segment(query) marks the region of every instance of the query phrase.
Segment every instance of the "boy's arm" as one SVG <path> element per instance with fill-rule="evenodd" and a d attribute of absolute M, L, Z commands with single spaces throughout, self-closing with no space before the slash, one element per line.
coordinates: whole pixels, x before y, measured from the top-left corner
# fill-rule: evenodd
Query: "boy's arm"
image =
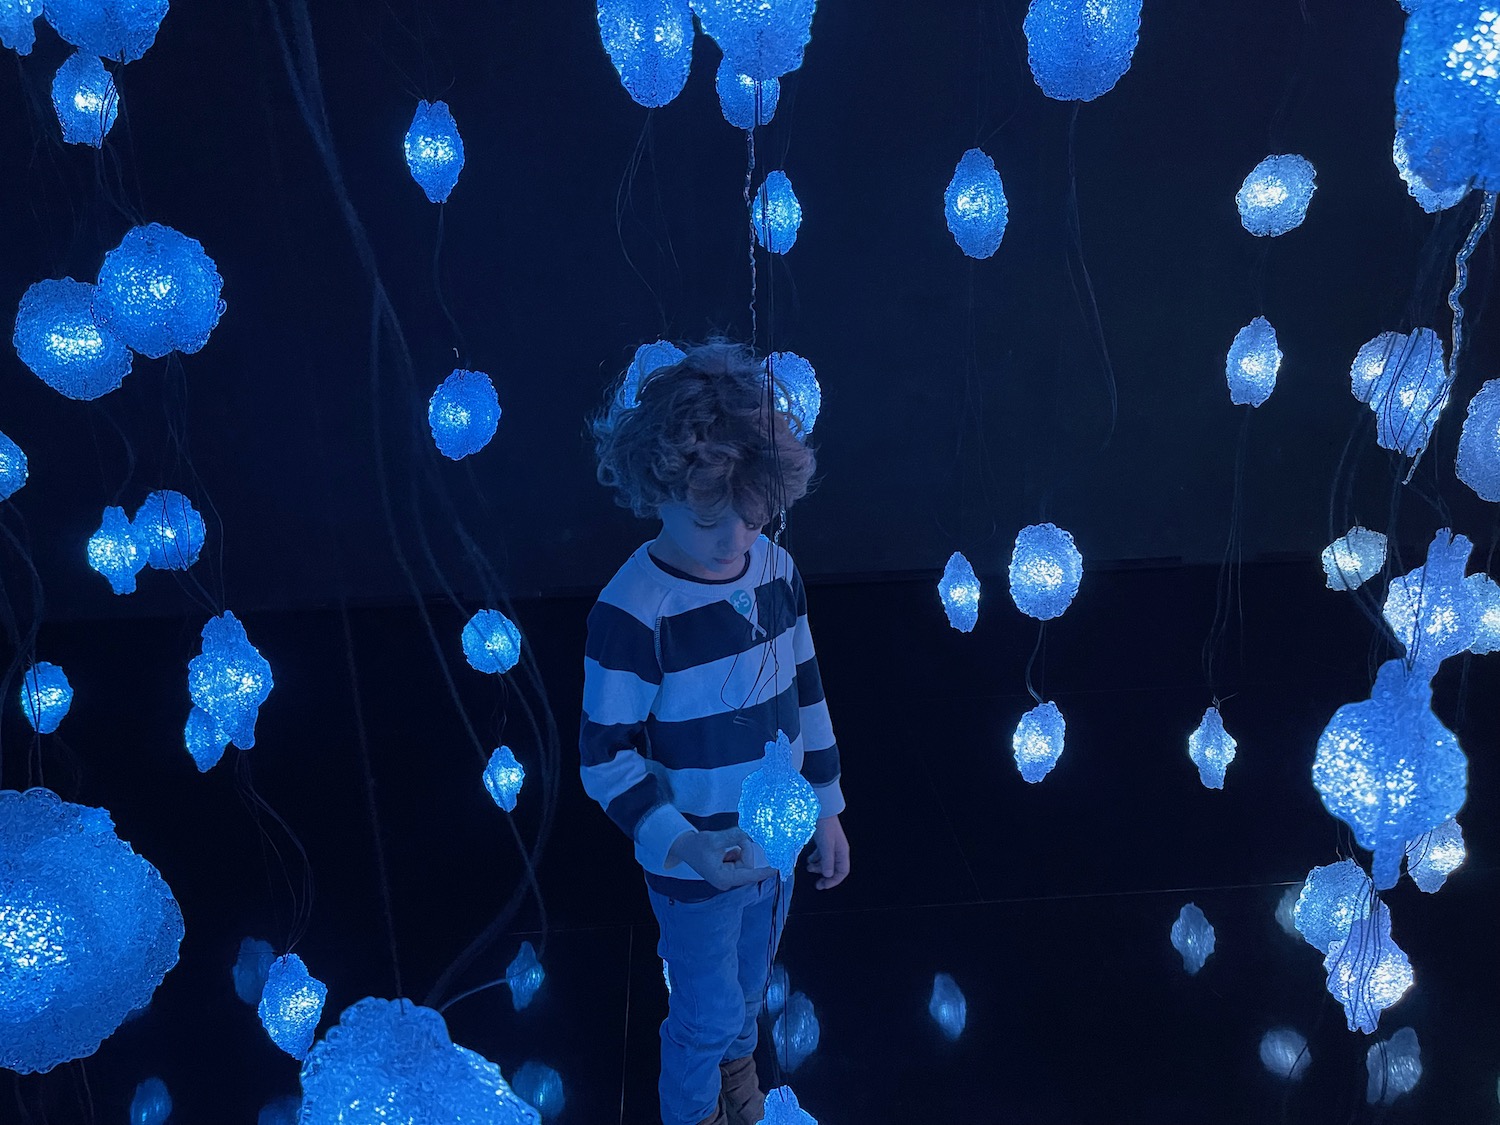
<path fill-rule="evenodd" d="M 799 572 L 793 568 L 792 584 L 797 616 L 794 634 L 794 650 L 804 758 L 801 772 L 819 796 L 822 817 L 836 816 L 844 811 L 845 803 L 840 784 L 841 770 L 839 751 L 832 727 L 808 620 L 805 589 Z"/>

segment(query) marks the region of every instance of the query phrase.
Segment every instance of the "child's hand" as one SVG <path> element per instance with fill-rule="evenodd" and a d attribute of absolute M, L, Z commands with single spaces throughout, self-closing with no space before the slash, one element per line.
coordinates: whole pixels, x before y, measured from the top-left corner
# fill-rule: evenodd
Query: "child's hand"
<path fill-rule="evenodd" d="M 718 890 L 723 890 L 758 882 L 776 873 L 775 868 L 751 866 L 748 856 L 754 844 L 742 829 L 733 828 L 711 832 L 698 831 L 682 834 L 669 850 L 668 860 L 685 863 Z"/>
<path fill-rule="evenodd" d="M 808 871 L 821 876 L 815 885 L 818 890 L 830 889 L 843 881 L 850 872 L 850 850 L 848 841 L 837 815 L 818 819 L 813 837 L 813 849 L 809 854 L 806 867 Z"/>

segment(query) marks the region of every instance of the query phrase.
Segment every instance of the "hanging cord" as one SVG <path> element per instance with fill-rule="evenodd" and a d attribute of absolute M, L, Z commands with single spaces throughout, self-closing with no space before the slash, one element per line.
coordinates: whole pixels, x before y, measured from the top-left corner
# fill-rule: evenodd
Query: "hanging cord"
<path fill-rule="evenodd" d="M 1226 638 L 1232 613 L 1243 626 L 1243 610 L 1240 572 L 1242 565 L 1242 529 L 1248 437 L 1253 408 L 1245 406 L 1237 447 L 1234 471 L 1234 488 L 1228 535 L 1216 585 L 1216 604 L 1212 625 L 1202 647 L 1202 666 L 1215 707 L 1219 705 L 1220 697 L 1215 676 L 1215 662 Z"/>
<path fill-rule="evenodd" d="M 1041 705 L 1044 701 L 1042 696 L 1033 685 L 1033 668 L 1037 665 L 1039 654 L 1043 654 L 1044 640 L 1046 633 L 1046 621 L 1038 621 L 1037 639 L 1026 666 L 1025 675 L 1025 687 L 1036 705 Z"/>

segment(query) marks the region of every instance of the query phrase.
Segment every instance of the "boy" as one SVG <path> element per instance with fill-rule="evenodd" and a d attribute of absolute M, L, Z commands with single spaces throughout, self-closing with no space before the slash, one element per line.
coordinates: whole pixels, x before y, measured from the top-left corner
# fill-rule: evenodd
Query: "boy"
<path fill-rule="evenodd" d="M 671 984 L 668 1019 L 662 1024 L 660 1097 L 663 1125 L 750 1125 L 761 1120 L 764 1104 L 753 1061 L 759 1014 L 792 891 L 738 824 L 739 789 L 782 729 L 822 805 L 808 864 L 822 890 L 839 884 L 849 871 L 849 849 L 840 821 L 839 762 L 806 617 L 804 587 L 789 555 L 760 532 L 805 493 L 815 466 L 814 453 L 795 436 L 763 364 L 745 347 L 715 341 L 644 377 L 634 404 L 617 390 L 593 425 L 599 477 L 636 516 L 661 519 L 661 533 L 633 553 L 604 589 L 588 617 L 581 750 L 584 788 L 634 841 L 660 931 L 659 947 Z"/>

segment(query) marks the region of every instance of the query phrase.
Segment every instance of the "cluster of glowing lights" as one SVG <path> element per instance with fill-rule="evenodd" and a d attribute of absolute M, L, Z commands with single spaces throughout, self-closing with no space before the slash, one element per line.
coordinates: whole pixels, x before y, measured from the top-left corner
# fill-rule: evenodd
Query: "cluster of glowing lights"
<path fill-rule="evenodd" d="M 327 988 L 322 982 L 312 977 L 302 959 L 297 954 L 288 954 L 276 959 L 269 967 L 258 1005 L 259 1018 L 268 1035 L 276 1046 L 294 1058 L 304 1059 L 312 1045 L 327 995 Z"/>
<path fill-rule="evenodd" d="M 0 433 L 0 503 L 9 500 L 26 482 L 29 475 L 28 459 L 22 449 L 4 433 Z"/>
<path fill-rule="evenodd" d="M 418 105 L 404 139 L 405 157 L 412 177 L 432 203 L 442 203 L 446 201 L 458 181 L 465 160 L 463 142 L 448 106 L 443 100 L 432 103 L 422 100 Z"/>
<path fill-rule="evenodd" d="M 1028 59 L 1033 78 L 1046 96 L 1061 101 L 1090 101 L 1110 91 L 1129 69 L 1138 38 L 1143 0 L 1031 0 L 1023 25 L 1028 47 Z"/>
<path fill-rule="evenodd" d="M 1054 702 L 1046 701 L 1028 711 L 1019 722 L 1012 739 L 1013 755 L 1022 778 L 1029 783 L 1038 783 L 1050 773 L 1063 753 L 1065 745 L 1065 720 Z"/>
<path fill-rule="evenodd" d="M 119 97 L 113 78 L 96 55 L 81 51 L 74 54 L 59 67 L 52 84 L 51 97 L 65 143 L 88 145 L 99 148 L 117 120 L 119 109 Z"/>
<path fill-rule="evenodd" d="M 1305 1037 L 1291 1028 L 1276 1028 L 1266 1031 L 1259 1044 L 1259 1056 L 1262 1064 L 1268 1072 L 1277 1077 L 1291 1081 L 1300 1081 L 1310 1064 L 1311 1058 Z"/>
<path fill-rule="evenodd" d="M 1354 860 L 1346 859 L 1337 863 L 1314 868 L 1305 880 L 1296 900 L 1293 912 L 1295 926 L 1306 942 L 1326 955 L 1333 943 L 1345 941 L 1355 923 L 1368 917 L 1376 900 L 1372 880 Z"/>
<path fill-rule="evenodd" d="M 960 632 L 970 632 L 976 627 L 980 606 L 981 590 L 979 581 L 968 559 L 960 552 L 954 552 L 947 562 L 938 585 L 938 592 L 950 625 Z"/>
<path fill-rule="evenodd" d="M 934 980 L 933 990 L 929 1003 L 929 1013 L 940 1029 L 949 1040 L 956 1041 L 965 1029 L 967 1016 L 966 998 L 952 976 L 946 973 L 936 973 Z"/>
<path fill-rule="evenodd" d="M 626 90 L 634 101 L 648 108 L 662 107 L 675 99 L 685 86 L 691 66 L 694 31 L 692 16 L 687 0 L 597 0 L 597 19 L 602 43 Z"/>
<path fill-rule="evenodd" d="M 1316 188 L 1316 172 L 1313 165 L 1299 154 L 1267 156 L 1249 173 L 1235 197 L 1242 224 L 1253 236 L 1278 237 L 1301 225 Z"/>
<path fill-rule="evenodd" d="M 1236 756 L 1237 743 L 1225 729 L 1220 712 L 1216 706 L 1210 706 L 1205 712 L 1198 727 L 1190 734 L 1188 741 L 1188 755 L 1198 769 L 1201 783 L 1207 788 L 1223 790 L 1227 769 Z"/>
<path fill-rule="evenodd" d="M 87 541 L 86 553 L 89 566 L 108 581 L 113 592 L 119 596 L 136 591 L 138 573 L 147 566 L 148 550 L 139 540 L 134 526 L 121 507 L 111 506 L 104 510 L 100 526 Z"/>
<path fill-rule="evenodd" d="M 535 949 L 529 941 L 523 941 L 516 956 L 507 968 L 506 979 L 510 991 L 514 1010 L 521 1011 L 528 1007 L 545 981 L 545 971 L 538 958 Z"/>
<path fill-rule="evenodd" d="M 767 368 L 772 374 L 776 390 L 775 401 L 777 409 L 787 414 L 790 427 L 795 436 L 805 441 L 812 433 L 821 409 L 821 390 L 813 364 L 793 351 L 772 352 L 767 360 Z"/>
<path fill-rule="evenodd" d="M 801 67 L 804 50 L 810 39 L 816 0 L 776 0 L 775 4 L 763 0 L 690 0 L 703 32 L 713 39 L 736 72 L 760 81 L 778 78 Z"/>
<path fill-rule="evenodd" d="M 521 634 L 515 623 L 497 610 L 481 610 L 474 615 L 465 626 L 461 635 L 462 648 L 469 663 L 477 671 L 493 674 L 503 674 L 511 670 L 519 661 L 521 650 Z"/>
<path fill-rule="evenodd" d="M 1425 449 L 1448 395 L 1448 374 L 1442 341 L 1432 329 L 1418 328 L 1408 335 L 1392 332 L 1382 333 L 1360 349 L 1351 367 L 1351 390 L 1355 397 L 1369 406 L 1376 416 L 1378 443 L 1385 448 L 1415 457 Z"/>
<path fill-rule="evenodd" d="M 766 125 L 773 119 L 779 102 L 780 88 L 779 78 L 771 78 L 760 82 L 735 70 L 727 58 L 722 59 L 717 71 L 715 84 L 723 116 L 732 126 L 747 130 L 760 125 Z"/>
<path fill-rule="evenodd" d="M 1215 950 L 1216 936 L 1214 928 L 1197 905 L 1191 902 L 1183 906 L 1171 928 L 1170 939 L 1172 945 L 1182 957 L 1184 968 L 1190 975 L 1196 975 Z"/>
<path fill-rule="evenodd" d="M 766 1095 L 765 1110 L 761 1125 L 818 1125 L 817 1119 L 801 1107 L 795 1094 L 790 1086 L 782 1086 L 773 1089 Z"/>
<path fill-rule="evenodd" d="M 1268 399 L 1275 387 L 1283 356 L 1278 346 L 1274 328 L 1263 316 L 1257 316 L 1236 334 L 1226 358 L 1226 377 L 1232 404 L 1258 407 Z"/>
<path fill-rule="evenodd" d="M 1466 861 L 1466 849 L 1461 827 L 1456 820 L 1450 820 L 1410 842 L 1406 849 L 1407 872 L 1419 889 L 1426 893 L 1436 893 L 1445 883 L 1448 877 Z"/>
<path fill-rule="evenodd" d="M 795 991 L 789 996 L 781 1013 L 773 1023 L 772 1035 L 776 1061 L 785 1072 L 794 1072 L 817 1050 L 821 1036 L 821 1028 L 813 1004 L 805 994 Z"/>
<path fill-rule="evenodd" d="M 42 15 L 43 7 L 42 0 L 0 0 L 0 44 L 15 51 L 22 56 L 29 54 L 35 43 L 35 21 Z"/>
<path fill-rule="evenodd" d="M 213 719 L 222 738 L 245 751 L 254 747 L 255 726 L 259 711 L 274 686 L 270 665 L 249 641 L 243 625 L 231 611 L 207 621 L 202 630 L 202 652 L 190 661 L 188 672 L 189 691 L 194 705 Z"/>
<path fill-rule="evenodd" d="M 246 936 L 242 941 L 231 972 L 235 993 L 243 1003 L 257 1008 L 263 993 L 270 968 L 277 958 L 273 947 L 268 942 Z"/>
<path fill-rule="evenodd" d="M 129 349 L 95 321 L 93 309 L 95 290 L 93 285 L 68 278 L 36 282 L 24 293 L 17 313 L 12 342 L 21 361 L 46 384 L 72 400 L 92 400 L 118 388 L 131 370 L 133 358 Z"/>
<path fill-rule="evenodd" d="M 169 570 L 185 570 L 197 562 L 206 540 L 206 524 L 187 496 L 172 490 L 161 490 L 150 494 L 138 509 L 132 525 L 136 541 L 147 551 L 147 564 L 154 569 Z"/>
<path fill-rule="evenodd" d="M 482 372 L 455 369 L 436 390 L 429 401 L 428 420 L 434 442 L 443 455 L 455 461 L 481 451 L 495 435 L 501 415 L 497 392 L 489 375 Z"/>
<path fill-rule="evenodd" d="M 1458 446 L 1456 467 L 1457 477 L 1485 501 L 1500 502 L 1500 379 L 1493 379 L 1484 383 L 1469 403 Z"/>
<path fill-rule="evenodd" d="M 22 677 L 20 701 L 24 716 L 38 734 L 54 733 L 69 711 L 74 697 L 74 691 L 66 675 L 60 667 L 48 662 L 39 662 L 31 666 Z"/>
<path fill-rule="evenodd" d="M 165 1083 L 159 1078 L 151 1077 L 142 1081 L 137 1087 L 129 1107 L 128 1118 L 130 1125 L 165 1125 L 172 1112 L 173 1102 Z"/>
<path fill-rule="evenodd" d="M 45 17 L 62 39 L 86 53 L 124 63 L 139 60 L 153 44 L 161 24 L 169 9 L 169 0 L 45 0 Z"/>
<path fill-rule="evenodd" d="M 944 214 L 949 231 L 964 254 L 977 259 L 988 258 L 996 252 L 1003 238 L 1008 220 L 1008 204 L 1000 176 L 991 157 L 978 148 L 971 148 L 963 154 L 944 193 Z"/>
<path fill-rule="evenodd" d="M 1369 1104 L 1387 1106 L 1416 1086 L 1422 1074 L 1420 1046 L 1414 1028 L 1404 1027 L 1395 1032 L 1389 1039 L 1371 1044 L 1366 1057 L 1367 1076 L 1366 1099 Z"/>
<path fill-rule="evenodd" d="M 784 879 L 791 879 L 798 855 L 813 837 L 821 806 L 815 791 L 794 765 L 791 744 L 785 732 L 778 729 L 776 740 L 766 742 L 762 764 L 743 780 L 738 805 L 739 825 L 764 852 L 768 863 L 780 871 Z"/>
<path fill-rule="evenodd" d="M 1385 564 L 1388 544 L 1385 534 L 1356 525 L 1322 551 L 1321 560 L 1326 578 L 1327 588 L 1335 590 L 1354 590 L 1381 572 Z"/>
<path fill-rule="evenodd" d="M 802 209 L 788 177 L 783 171 L 777 170 L 769 173 L 751 201 L 751 222 L 757 240 L 761 246 L 771 253 L 784 254 L 792 248 L 796 241 L 802 220 Z"/>
<path fill-rule="evenodd" d="M 154 223 L 129 230 L 118 246 L 106 255 L 98 277 L 93 308 L 95 320 L 133 350 L 156 359 L 175 351 L 190 354 L 203 349 L 226 307 L 220 297 L 223 283 L 215 265 L 199 242 L 167 226 Z"/>
<path fill-rule="evenodd" d="M 525 778 L 525 770 L 508 746 L 501 746 L 494 750 L 483 773 L 483 783 L 497 806 L 508 813 L 515 809 L 519 793 Z"/>
<path fill-rule="evenodd" d="M 1395 638 L 1406 650 L 1406 658 L 1414 672 L 1430 679 L 1442 661 L 1469 649 L 1476 639 L 1478 620 L 1473 596 L 1474 588 L 1466 582 L 1464 571 L 1473 546 L 1467 537 L 1440 528 L 1431 543 L 1423 566 L 1391 580 L 1381 613 Z"/>
<path fill-rule="evenodd" d="M 1083 560 L 1070 533 L 1050 523 L 1027 526 L 1018 533 L 1009 568 L 1010 593 L 1016 606 L 1024 614 L 1044 621 L 1058 617 L 1067 609 L 1076 595 L 1082 578 Z"/>
<path fill-rule="evenodd" d="M 1397 126 L 1405 142 L 1410 169 L 1435 193 L 1474 189 L 1490 192 L 1500 191 L 1500 5 L 1490 0 L 1425 0 L 1407 18 L 1399 60 L 1399 75 L 1395 93 Z"/>
<path fill-rule="evenodd" d="M 638 347 L 620 385 L 619 400 L 623 406 L 632 407 L 638 403 L 641 385 L 655 372 L 674 365 L 684 359 L 686 352 L 668 341 L 659 340 L 650 344 L 644 344 Z"/>

